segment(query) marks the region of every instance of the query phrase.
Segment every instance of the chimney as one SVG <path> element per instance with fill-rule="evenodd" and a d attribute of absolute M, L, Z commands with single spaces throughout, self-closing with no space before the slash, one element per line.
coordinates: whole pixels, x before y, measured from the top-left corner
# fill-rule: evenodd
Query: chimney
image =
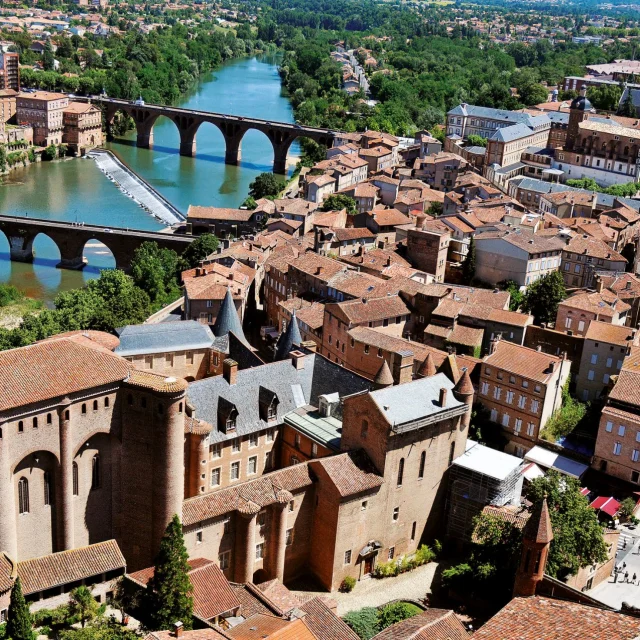
<path fill-rule="evenodd" d="M 552 373 L 554 372 L 555 368 L 555 362 L 553 361 L 552 360 L 549 364 L 549 372 Z"/>
<path fill-rule="evenodd" d="M 392 261 L 391 258 L 391 256 L 388 256 L 386 262 L 386 266 L 390 266 Z"/>
<path fill-rule="evenodd" d="M 225 379 L 229 385 L 235 385 L 237 376 L 238 367 L 238 363 L 234 360 L 230 358 L 226 358 L 223 362 L 223 375 Z"/>
<path fill-rule="evenodd" d="M 447 390 L 446 388 L 441 388 L 439 394 L 439 406 L 443 408 L 446 406 Z"/>
<path fill-rule="evenodd" d="M 537 352 L 541 352 L 541 345 L 537 345 L 536 350 Z"/>
<path fill-rule="evenodd" d="M 228 279 L 232 281 L 234 280 L 234 274 L 232 271 L 230 274 L 229 272 Z"/>
<path fill-rule="evenodd" d="M 301 346 L 303 347 L 308 351 L 312 353 L 316 353 L 317 351 L 317 344 L 312 340 L 302 341 Z"/>
<path fill-rule="evenodd" d="M 321 266 L 317 266 L 316 269 L 315 275 L 321 275 L 323 270 L 323 267 Z"/>
<path fill-rule="evenodd" d="M 596 292 L 600 293 L 603 291 L 604 287 L 604 285 L 602 280 L 600 277 L 596 276 Z"/>
<path fill-rule="evenodd" d="M 203 269 L 200 267 L 196 267 L 195 274 L 196 277 L 199 277 L 203 275 Z"/>
<path fill-rule="evenodd" d="M 183 637 L 183 623 L 180 621 L 178 621 L 174 623 L 173 628 L 173 633 L 174 637 L 179 638 Z"/>
<path fill-rule="evenodd" d="M 496 351 L 498 343 L 499 342 L 501 338 L 500 334 L 498 334 L 495 338 L 491 340 L 489 351 L 489 355 L 492 355 Z"/>
<path fill-rule="evenodd" d="M 301 351 L 295 350 L 288 353 L 291 360 L 292 364 L 296 370 L 301 370 L 305 368 L 304 362 L 305 354 Z"/>
<path fill-rule="evenodd" d="M 632 281 L 628 280 L 627 281 L 625 284 L 625 289 L 629 290 L 630 288 L 631 290 L 631 282 Z"/>

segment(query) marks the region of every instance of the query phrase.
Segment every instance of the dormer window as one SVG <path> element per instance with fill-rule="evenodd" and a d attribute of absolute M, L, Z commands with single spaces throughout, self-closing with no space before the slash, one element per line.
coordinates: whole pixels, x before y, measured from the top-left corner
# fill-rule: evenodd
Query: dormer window
<path fill-rule="evenodd" d="M 259 392 L 259 413 L 262 420 L 269 422 L 277 419 L 277 412 L 279 401 L 276 393 L 260 385 Z"/>
<path fill-rule="evenodd" d="M 231 417 L 226 420 L 226 430 L 227 432 L 233 430 L 235 430 L 236 426 L 236 419 L 235 417 Z"/>
<path fill-rule="evenodd" d="M 236 423 L 238 412 L 235 405 L 224 398 L 219 397 L 218 402 L 218 429 L 224 433 L 232 432 L 236 430 Z"/>
<path fill-rule="evenodd" d="M 267 410 L 267 418 L 268 420 L 275 419 L 277 415 L 277 408 L 274 406 L 269 406 Z"/>

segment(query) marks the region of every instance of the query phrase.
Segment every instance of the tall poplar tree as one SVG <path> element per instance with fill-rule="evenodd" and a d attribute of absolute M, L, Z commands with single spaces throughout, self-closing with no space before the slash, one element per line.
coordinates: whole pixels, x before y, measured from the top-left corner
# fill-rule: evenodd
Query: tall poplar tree
<path fill-rule="evenodd" d="M 175 515 L 167 527 L 161 542 L 159 551 L 156 557 L 154 575 L 149 582 L 147 595 L 151 626 L 152 630 L 169 630 L 175 622 L 182 622 L 184 629 L 191 629 L 193 608 L 192 587 L 188 574 L 189 569 L 188 560 L 188 555 L 184 542 L 182 527 L 178 515 Z"/>
<path fill-rule="evenodd" d="M 17 577 L 13 585 L 11 592 L 7 618 L 6 635 L 13 640 L 33 640 L 34 636 L 33 627 L 33 623 L 29 608 L 24 598 L 19 577 Z"/>

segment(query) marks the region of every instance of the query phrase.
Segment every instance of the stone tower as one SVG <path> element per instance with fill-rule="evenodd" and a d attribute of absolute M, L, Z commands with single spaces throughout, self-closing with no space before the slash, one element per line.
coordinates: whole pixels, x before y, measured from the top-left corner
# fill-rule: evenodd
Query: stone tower
<path fill-rule="evenodd" d="M 457 400 L 466 404 L 467 406 L 467 411 L 461 419 L 460 427 L 460 431 L 467 431 L 470 425 L 474 393 L 473 386 L 469 376 L 467 368 L 466 367 L 462 369 L 462 374 L 453 389 L 453 395 Z"/>
<path fill-rule="evenodd" d="M 546 497 L 542 501 L 534 510 L 525 527 L 523 532 L 522 553 L 519 567 L 517 571 L 513 592 L 513 597 L 526 597 L 535 595 L 538 583 L 543 579 L 545 569 L 550 546 L 553 536 L 552 527 Z"/>
<path fill-rule="evenodd" d="M 565 148 L 568 150 L 573 150 L 580 134 L 579 124 L 588 119 L 589 115 L 593 108 L 591 103 L 586 97 L 586 86 L 582 86 L 580 93 L 573 101 L 570 106 L 570 111 Z"/>

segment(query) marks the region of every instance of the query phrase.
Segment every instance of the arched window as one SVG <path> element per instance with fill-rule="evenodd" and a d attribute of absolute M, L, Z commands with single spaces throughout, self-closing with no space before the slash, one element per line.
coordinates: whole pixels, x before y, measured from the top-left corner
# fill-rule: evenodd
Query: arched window
<path fill-rule="evenodd" d="M 39 418 L 35 417 L 33 419 L 32 425 L 33 423 L 33 428 L 36 429 L 38 428 L 38 419 Z"/>
<path fill-rule="evenodd" d="M 48 413 L 46 418 L 47 424 L 52 424 L 52 414 L 50 413 Z"/>
<path fill-rule="evenodd" d="M 110 405 L 110 401 L 109 397 L 105 397 L 104 400 L 104 406 L 105 408 L 109 408 Z"/>
<path fill-rule="evenodd" d="M 52 499 L 52 495 L 51 474 L 47 470 L 44 474 L 44 505 L 52 505 L 53 503 Z"/>
<path fill-rule="evenodd" d="M 87 412 L 87 407 L 86 403 L 83 403 L 81 408 L 81 412 L 82 414 L 86 414 Z"/>
<path fill-rule="evenodd" d="M 98 401 L 97 399 L 93 401 L 93 410 L 96 411 L 98 410 Z"/>
<path fill-rule="evenodd" d="M 401 458 L 398 466 L 397 485 L 397 486 L 401 486 L 403 482 L 404 466 L 405 462 L 404 458 Z"/>
<path fill-rule="evenodd" d="M 78 466 L 76 462 L 73 462 L 72 467 L 72 473 L 73 495 L 78 496 L 79 494 L 78 470 Z"/>
<path fill-rule="evenodd" d="M 419 478 L 423 478 L 424 477 L 424 473 L 426 460 L 426 451 L 423 451 L 421 454 L 419 468 L 419 472 L 418 476 Z"/>
<path fill-rule="evenodd" d="M 18 486 L 18 491 L 19 513 L 24 514 L 29 513 L 29 493 L 28 482 L 26 478 L 22 477 L 19 481 Z"/>
<path fill-rule="evenodd" d="M 70 414 L 69 410 L 65 410 L 64 417 L 65 420 L 69 420 L 70 418 Z"/>
<path fill-rule="evenodd" d="M 100 488 L 100 458 L 98 454 L 95 454 L 92 460 L 92 480 L 91 489 L 94 490 Z"/>
<path fill-rule="evenodd" d="M 18 432 L 21 433 L 24 431 L 24 424 L 22 420 L 18 422 Z"/>

